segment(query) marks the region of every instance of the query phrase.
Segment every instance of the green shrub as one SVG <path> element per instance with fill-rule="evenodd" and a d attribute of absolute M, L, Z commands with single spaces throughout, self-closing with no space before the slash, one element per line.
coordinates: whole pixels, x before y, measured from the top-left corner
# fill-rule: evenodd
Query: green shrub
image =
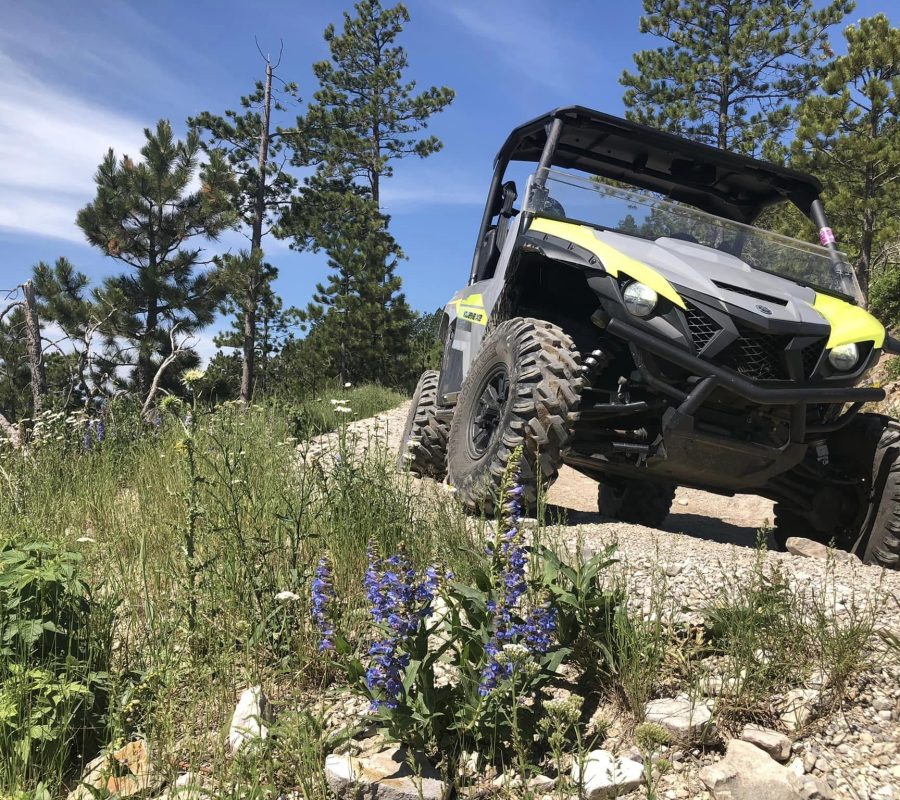
<path fill-rule="evenodd" d="M 0 785 L 16 786 L 54 776 L 61 776 L 75 766 L 75 756 L 94 753 L 103 734 L 108 700 L 108 670 L 111 647 L 112 613 L 110 605 L 98 600 L 80 575 L 80 555 L 49 543 L 8 543 L 0 554 L 0 765 Z"/>

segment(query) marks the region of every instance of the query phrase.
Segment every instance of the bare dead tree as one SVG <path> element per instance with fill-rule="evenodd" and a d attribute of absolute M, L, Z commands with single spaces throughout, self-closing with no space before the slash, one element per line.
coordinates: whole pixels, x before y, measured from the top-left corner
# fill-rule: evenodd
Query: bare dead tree
<path fill-rule="evenodd" d="M 46 378 L 42 348 L 41 330 L 36 305 L 33 282 L 29 280 L 22 285 L 24 299 L 22 306 L 25 316 L 26 326 L 26 338 L 31 376 L 31 383 L 33 403 L 33 412 L 35 416 L 41 413 L 47 393 Z"/>
<path fill-rule="evenodd" d="M 180 324 L 176 323 L 169 331 L 171 351 L 160 364 L 153 378 L 142 407 L 141 413 L 143 417 L 147 418 L 154 404 L 156 397 L 160 390 L 160 385 L 165 372 L 181 353 L 189 349 L 195 342 L 195 337 L 187 336 L 178 343 L 176 336 L 176 331 Z"/>

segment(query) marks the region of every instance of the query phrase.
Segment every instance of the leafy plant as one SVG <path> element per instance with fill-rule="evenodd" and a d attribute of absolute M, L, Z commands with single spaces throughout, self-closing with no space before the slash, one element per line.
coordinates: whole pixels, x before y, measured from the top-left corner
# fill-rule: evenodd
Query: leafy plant
<path fill-rule="evenodd" d="M 109 685 L 108 668 L 111 646 L 112 607 L 96 598 L 79 573 L 80 555 L 49 543 L 34 542 L 15 545 L 10 542 L 0 554 L 0 735 L 0 761 L 7 776 L 36 780 L 70 768 L 73 755 L 95 749 L 105 724 Z"/>

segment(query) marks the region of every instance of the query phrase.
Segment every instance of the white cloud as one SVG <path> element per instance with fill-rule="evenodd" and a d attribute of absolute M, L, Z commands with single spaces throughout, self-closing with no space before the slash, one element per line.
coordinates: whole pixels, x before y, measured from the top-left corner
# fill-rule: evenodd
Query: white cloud
<path fill-rule="evenodd" d="M 433 169 L 410 170 L 410 174 L 397 175 L 384 182 L 381 191 L 381 200 L 385 210 L 389 213 L 400 213 L 404 211 L 417 210 L 424 206 L 439 206 L 480 205 L 484 203 L 486 187 L 477 187 L 474 180 L 468 180 L 460 177 L 458 172 L 444 171 Z"/>
<path fill-rule="evenodd" d="M 93 196 L 93 175 L 107 149 L 112 146 L 118 154 L 127 153 L 137 155 L 143 141 L 143 125 L 92 102 L 61 91 L 30 74 L 5 53 L 0 52 L 0 228 L 25 233 L 83 242 L 83 237 L 74 222 L 76 212 Z"/>

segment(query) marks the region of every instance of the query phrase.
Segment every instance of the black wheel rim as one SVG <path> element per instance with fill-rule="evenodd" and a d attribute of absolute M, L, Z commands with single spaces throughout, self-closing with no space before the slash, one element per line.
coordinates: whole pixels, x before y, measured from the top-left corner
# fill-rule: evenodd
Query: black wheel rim
<path fill-rule="evenodd" d="M 506 366 L 501 364 L 494 367 L 483 382 L 473 412 L 469 428 L 469 445 L 473 454 L 478 458 L 484 455 L 498 430 L 509 395 L 509 378 Z"/>

